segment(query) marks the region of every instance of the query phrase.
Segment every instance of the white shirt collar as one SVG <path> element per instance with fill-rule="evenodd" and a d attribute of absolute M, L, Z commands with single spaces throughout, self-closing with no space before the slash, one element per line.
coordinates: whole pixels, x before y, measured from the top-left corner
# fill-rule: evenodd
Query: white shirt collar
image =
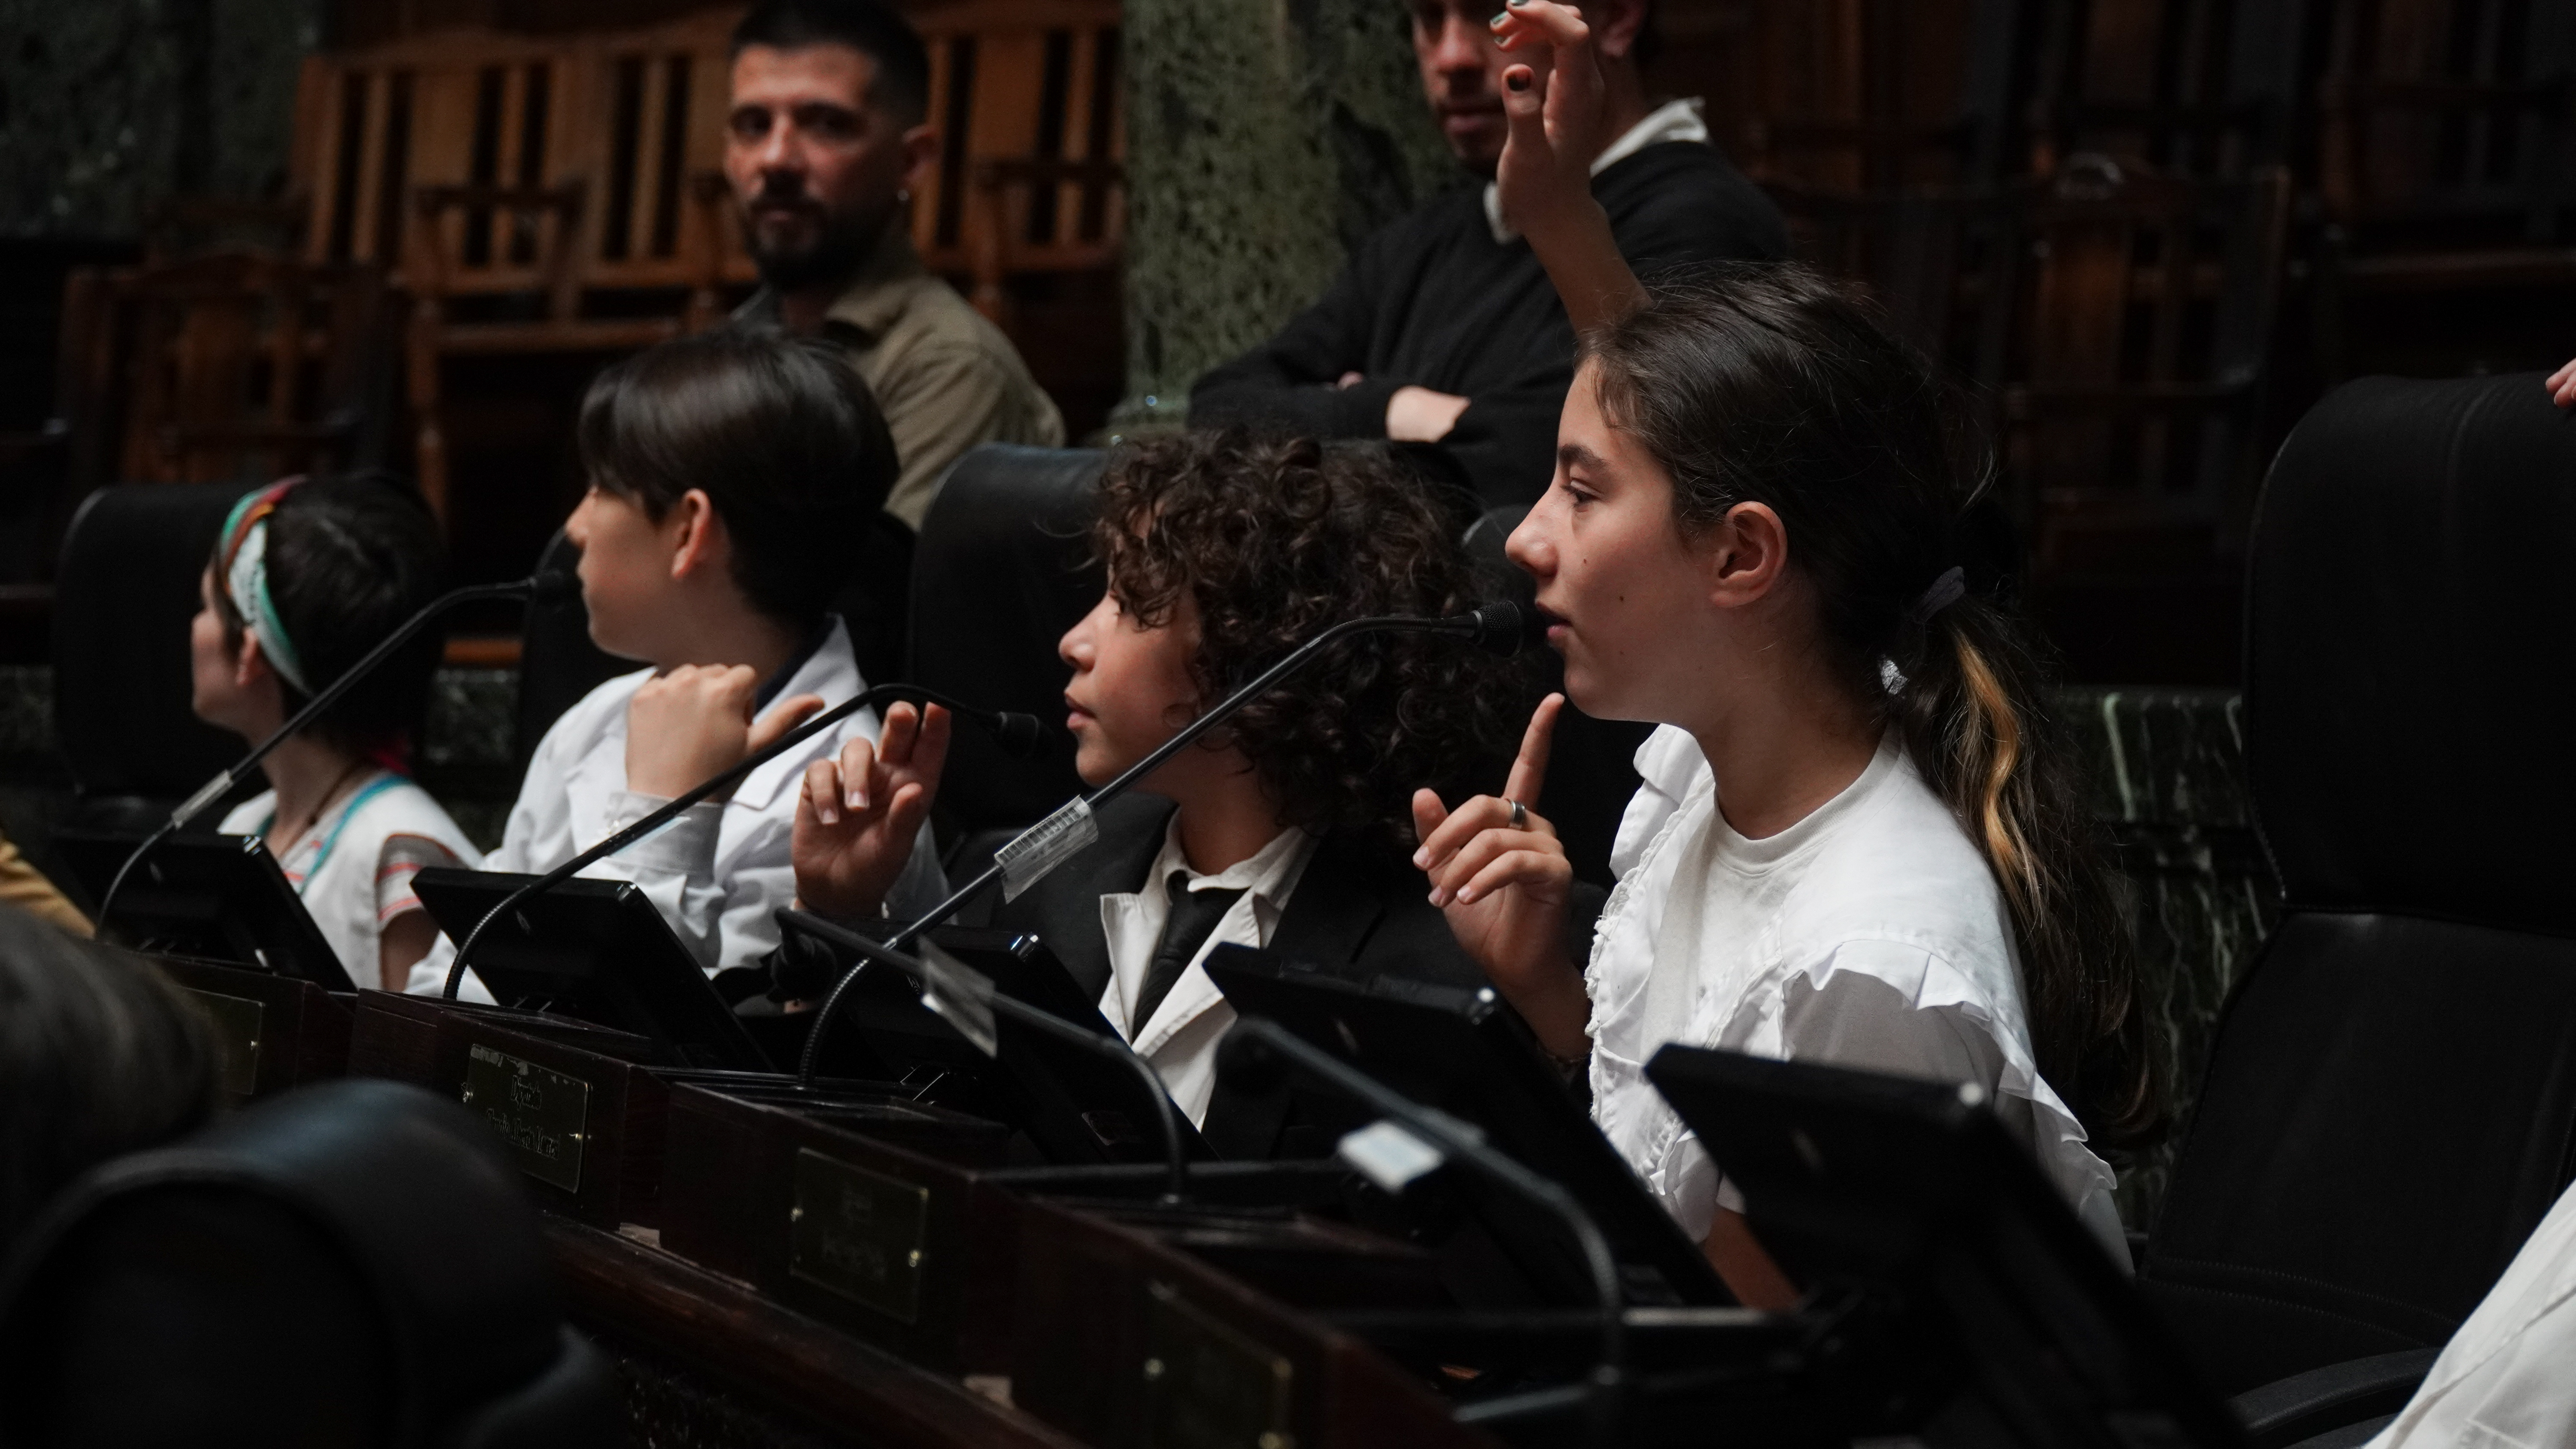
<path fill-rule="evenodd" d="M 1703 117 L 1703 100 L 1697 96 L 1670 101 L 1652 111 L 1597 156 L 1591 164 L 1589 174 L 1595 176 L 1647 146 L 1671 142 L 1709 143 L 1710 134 Z M 1507 225 L 1500 210 L 1498 185 L 1490 180 L 1483 189 L 1484 210 L 1495 242 L 1507 246 L 1518 239 L 1518 233 Z"/>

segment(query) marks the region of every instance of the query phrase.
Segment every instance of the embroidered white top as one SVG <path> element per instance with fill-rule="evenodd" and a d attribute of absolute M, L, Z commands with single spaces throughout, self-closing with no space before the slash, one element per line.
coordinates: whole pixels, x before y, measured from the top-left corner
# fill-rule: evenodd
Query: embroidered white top
<path fill-rule="evenodd" d="M 2494 1286 L 2444 1348 L 2418 1392 L 2367 1449 L 2499 1449 L 2576 1443 L 2576 1188 L 2560 1197 Z"/>
<path fill-rule="evenodd" d="M 474 866 L 481 855 L 433 797 L 406 777 L 378 768 L 336 805 L 324 811 L 279 858 L 279 866 L 357 987 L 379 987 L 382 926 L 403 913 L 423 909 L 412 889 L 413 878 L 425 865 Z M 218 828 L 225 834 L 264 835 L 276 824 L 274 790 L 252 797 L 227 814 Z"/>
<path fill-rule="evenodd" d="M 1735 832 L 1717 808 L 1715 776 L 1690 734 L 1668 725 L 1650 736 L 1635 758 L 1644 782 L 1624 814 L 1611 857 L 1620 879 L 1602 915 L 1587 969 L 1595 1119 L 1621 1154 L 1694 1239 L 1705 1236 L 1717 1206 L 1740 1210 L 1743 1201 L 1642 1073 L 1653 1052 L 1668 1041 L 1953 1081 L 1976 1081 L 2108 1251 L 2129 1262 L 2108 1167 L 2086 1147 L 2086 1133 L 2035 1067 L 2009 915 L 1991 871 L 1951 812 L 1925 784 L 1891 734 L 1853 784 L 1790 829 L 1757 841 Z"/>
<path fill-rule="evenodd" d="M 1253 856 L 1221 872 L 1204 875 L 1189 870 L 1180 841 L 1177 813 L 1140 891 L 1101 896 L 1102 922 L 1112 973 L 1099 1004 L 1103 1014 L 1158 1071 L 1173 1099 L 1195 1125 L 1203 1125 L 1214 1087 L 1216 1049 L 1236 1015 L 1203 967 L 1206 954 L 1220 943 L 1266 947 L 1315 849 L 1314 837 L 1291 827 Z M 1131 1019 L 1170 909 L 1166 883 L 1176 871 L 1186 876 L 1189 891 L 1237 889 L 1243 890 L 1140 1031 Z"/>
<path fill-rule="evenodd" d="M 864 710 L 748 774 L 725 803 L 695 806 L 664 829 L 585 871 L 585 875 L 638 882 L 707 971 L 754 963 L 779 943 L 774 914 L 795 896 L 789 846 L 804 768 L 814 760 L 834 755 L 853 737 L 877 738 L 881 724 L 874 710 Z M 609 680 L 573 706 L 551 726 L 535 751 L 501 843 L 485 862 L 486 870 L 543 872 L 667 802 L 626 789 L 628 702 L 653 672 L 647 669 Z M 836 618 L 822 642 L 775 693 L 775 701 L 811 693 L 834 705 L 864 689 L 843 625 Z M 927 824 L 887 903 L 891 915 L 908 916 L 937 903 L 946 890 Z M 443 939 L 414 971 L 408 991 L 436 995 L 443 987 L 455 943 Z"/>

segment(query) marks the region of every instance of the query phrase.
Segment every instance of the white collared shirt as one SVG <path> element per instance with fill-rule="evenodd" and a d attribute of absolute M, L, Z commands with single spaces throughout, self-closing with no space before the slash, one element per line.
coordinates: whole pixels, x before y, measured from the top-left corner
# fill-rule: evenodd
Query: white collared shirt
<path fill-rule="evenodd" d="M 795 897 L 790 845 L 803 771 L 814 760 L 835 756 L 850 738 L 877 739 L 881 725 L 875 710 L 863 710 L 748 774 L 727 801 L 696 806 L 664 829 L 582 872 L 585 876 L 636 881 L 708 972 L 756 963 L 779 943 L 774 913 Z M 626 789 L 628 706 L 652 669 L 610 679 L 569 709 L 550 727 L 533 756 L 500 845 L 484 862 L 485 870 L 542 873 L 666 802 Z M 836 618 L 822 642 L 776 693 L 773 702 L 812 693 L 831 706 L 864 689 L 844 625 Z M 904 918 L 936 904 L 946 891 L 927 824 L 887 903 L 890 914 Z M 455 946 L 444 937 L 413 972 L 407 991 L 434 995 L 442 988 Z"/>
<path fill-rule="evenodd" d="M 1172 1098 L 1195 1125 L 1203 1125 L 1214 1086 L 1216 1048 L 1236 1016 L 1202 966 L 1207 953 L 1220 943 L 1266 947 L 1314 851 L 1315 839 L 1300 829 L 1286 829 L 1253 856 L 1213 875 L 1190 870 L 1181 845 L 1177 812 L 1167 827 L 1166 839 L 1139 892 L 1101 896 L 1101 915 L 1112 972 L 1099 1004 L 1103 1016 L 1156 1068 Z M 1132 1018 L 1169 912 L 1168 881 L 1175 871 L 1185 875 L 1190 890 L 1243 890 L 1139 1032 Z"/>
<path fill-rule="evenodd" d="M 2085 1130 L 2038 1071 L 2028 1034 L 2012 923 L 1986 859 L 1889 734 L 1859 778 L 1791 828 L 1756 841 L 1737 833 L 1718 810 L 1716 777 L 1691 734 L 1667 725 L 1651 735 L 1635 757 L 1643 782 L 1622 819 L 1610 860 L 1620 879 L 1601 916 L 1586 972 L 1594 1117 L 1615 1148 L 1689 1234 L 1704 1238 L 1717 1207 L 1740 1211 L 1743 1200 L 1643 1072 L 1654 1051 L 1669 1042 L 1984 1086 L 1995 1111 L 2122 1267 L 2129 1263 L 2109 1167 L 2087 1147 Z"/>
<path fill-rule="evenodd" d="M 2419 1391 L 2366 1449 L 2450 1449 L 2454 1446 L 2495 1449 L 2576 1443 L 2576 1189 L 2569 1189 L 2552 1208 L 2493 1287 L 2444 1348 Z"/>
<path fill-rule="evenodd" d="M 1703 100 L 1697 96 L 1670 101 L 1650 112 L 1595 158 L 1588 171 L 1593 177 L 1649 145 L 1671 142 L 1709 143 L 1711 137 L 1703 117 Z M 1506 246 L 1519 239 L 1517 231 L 1508 225 L 1502 214 L 1497 182 L 1489 181 L 1483 189 L 1483 205 L 1495 242 Z"/>

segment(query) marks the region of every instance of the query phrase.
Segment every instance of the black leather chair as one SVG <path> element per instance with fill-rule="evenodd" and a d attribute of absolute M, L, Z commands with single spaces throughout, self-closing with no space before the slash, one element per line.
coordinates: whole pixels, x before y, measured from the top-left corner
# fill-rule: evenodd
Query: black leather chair
<path fill-rule="evenodd" d="M 639 666 L 603 652 L 590 640 L 586 607 L 578 594 L 560 602 L 530 605 L 523 619 L 520 687 L 514 731 L 514 757 L 521 774 L 551 723 L 597 685 Z M 849 582 L 834 599 L 833 608 L 846 625 L 861 676 L 873 685 L 903 679 L 913 542 L 911 531 L 898 520 L 880 513 L 856 544 L 857 556 Z M 541 552 L 538 573 L 577 570 L 581 552 L 560 529 Z"/>
<path fill-rule="evenodd" d="M 76 1183 L 30 1229 L 0 1284 L 0 1442 L 28 1446 L 175 1444 L 316 1444 L 504 1449 L 610 1445 L 620 1429 L 615 1374 L 604 1357 L 564 1325 L 533 1214 L 498 1140 L 460 1106 L 404 1084 L 352 1078 L 301 1090 L 234 1115 L 188 1141 L 111 1161 Z"/>
<path fill-rule="evenodd" d="M 955 836 L 986 837 L 1032 823 L 1084 787 L 1073 766 L 1073 742 L 1062 728 L 1062 695 L 1071 673 L 1056 654 L 1059 638 L 1097 604 L 1105 588 L 1103 572 L 1091 558 L 1088 535 L 1106 455 L 1099 451 L 986 444 L 969 452 L 954 466 L 923 523 L 913 567 L 908 680 L 976 705 L 1032 713 L 1046 725 L 1040 749 L 1026 759 L 1010 759 L 980 729 L 960 728 L 953 738 L 939 803 L 943 826 Z"/>
<path fill-rule="evenodd" d="M 58 566 L 53 626 L 56 729 L 79 799 L 65 824 L 99 828 L 146 828 L 159 823 L 169 809 L 242 754 L 242 741 L 199 720 L 192 714 L 189 622 L 200 604 L 199 583 L 227 514 L 244 490 L 241 485 L 128 484 L 99 489 L 83 502 L 66 533 Z"/>
<path fill-rule="evenodd" d="M 2302 421 L 2279 453 L 2260 505 L 2250 566 L 2245 712 L 2249 769 L 2259 826 L 2285 892 L 2282 920 L 2230 1002 L 2139 1278 L 2227 1393 L 2346 1360 L 2438 1348 L 2475 1306 L 2576 1171 L 2576 775 L 2565 762 L 2576 677 L 2558 657 L 2576 631 L 2576 421 L 2548 403 L 2536 375 L 2434 382 L 2367 379 L 2336 390 Z"/>

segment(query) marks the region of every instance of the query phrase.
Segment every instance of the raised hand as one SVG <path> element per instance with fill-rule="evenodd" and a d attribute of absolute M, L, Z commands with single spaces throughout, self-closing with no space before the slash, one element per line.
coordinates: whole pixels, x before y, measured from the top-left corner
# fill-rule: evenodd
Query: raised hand
<path fill-rule="evenodd" d="M 1543 788 L 1554 724 L 1564 704 L 1563 695 L 1551 694 L 1536 709 L 1501 796 L 1477 796 L 1450 813 L 1431 790 L 1418 791 L 1412 805 L 1421 846 L 1413 861 L 1431 879 L 1431 903 L 1440 906 L 1459 944 L 1521 1013 L 1551 1052 L 1569 1058 L 1583 1054 L 1589 1009 L 1580 973 L 1567 955 L 1563 936 L 1574 873 L 1551 824 L 1526 806 Z"/>
<path fill-rule="evenodd" d="M 781 702 L 755 724 L 753 718 L 759 678 L 750 666 L 683 665 L 645 682 L 629 702 L 626 756 L 628 788 L 636 793 L 669 798 L 682 794 L 779 737 L 825 706 L 820 698 L 807 693 Z"/>
<path fill-rule="evenodd" d="M 1578 333 L 1614 321 L 1643 303 L 1646 295 L 1619 251 L 1606 214 L 1590 190 L 1590 166 L 1610 142 L 1608 101 L 1590 31 L 1579 9 L 1547 0 L 1512 0 L 1494 22 L 1496 44 L 1528 59 L 1505 69 L 1503 79 L 1508 136 L 1497 170 L 1498 199 L 1506 222 L 1532 243 Z"/>
<path fill-rule="evenodd" d="M 2545 386 L 2550 392 L 2555 402 L 2562 407 L 2576 406 L 2576 360 L 2571 360 L 2550 375 L 2545 381 Z"/>
<path fill-rule="evenodd" d="M 935 705 L 923 709 L 906 701 L 888 709 L 879 742 L 851 739 L 836 759 L 817 760 L 807 767 L 792 832 L 791 857 L 800 903 L 823 914 L 848 918 L 874 916 L 909 860 L 918 831 L 936 795 L 950 738 L 951 720 L 948 711 Z"/>

